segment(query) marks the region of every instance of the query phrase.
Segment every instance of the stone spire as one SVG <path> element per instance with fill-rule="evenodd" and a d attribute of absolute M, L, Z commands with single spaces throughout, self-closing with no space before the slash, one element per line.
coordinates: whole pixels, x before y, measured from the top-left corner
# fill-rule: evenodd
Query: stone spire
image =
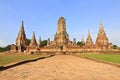
<path fill-rule="evenodd" d="M 105 32 L 103 26 L 102 21 L 101 19 L 100 24 L 99 33 L 97 34 L 104 34 L 105 36 Z"/>
<path fill-rule="evenodd" d="M 24 29 L 24 25 L 23 20 L 22 22 L 19 33 L 18 32 L 18 37 L 16 39 L 16 46 L 27 46 L 27 42 L 26 35 Z"/>
<path fill-rule="evenodd" d="M 100 25 L 98 34 L 95 45 L 98 47 L 104 48 L 102 47 L 107 47 L 109 43 L 108 40 L 108 39 L 104 30 L 103 26 L 102 21 L 100 21 Z"/>
<path fill-rule="evenodd" d="M 50 44 L 50 38 L 48 38 L 47 42 L 47 46 L 51 45 Z"/>
<path fill-rule="evenodd" d="M 88 29 L 88 36 L 86 42 L 86 46 L 93 46 L 94 45 L 90 34 L 90 31 Z"/>
<path fill-rule="evenodd" d="M 76 38 L 74 38 L 73 41 L 73 46 L 77 45 L 76 44 Z"/>
<path fill-rule="evenodd" d="M 33 46 L 37 46 L 36 38 L 35 37 L 35 33 L 33 32 L 32 38 L 30 44 L 30 46 L 35 47 Z"/>
<path fill-rule="evenodd" d="M 86 44 L 85 43 L 83 35 L 81 40 L 82 44 Z"/>
<path fill-rule="evenodd" d="M 57 34 L 58 34 L 62 32 L 66 32 L 66 23 L 64 18 L 62 17 L 60 17 L 58 21 L 58 23 Z"/>
<path fill-rule="evenodd" d="M 24 27 L 24 23 L 23 20 L 21 25 L 20 32 L 24 34 L 25 34 Z"/>
<path fill-rule="evenodd" d="M 56 43 L 58 47 L 65 46 L 69 45 L 68 44 L 69 41 L 70 43 L 69 36 L 66 31 L 66 26 L 65 19 L 62 17 L 60 17 L 58 21 L 58 25 L 56 34 L 55 35 L 54 40 Z"/>
<path fill-rule="evenodd" d="M 39 37 L 38 43 L 38 47 L 40 47 L 41 43 L 41 37 Z"/>

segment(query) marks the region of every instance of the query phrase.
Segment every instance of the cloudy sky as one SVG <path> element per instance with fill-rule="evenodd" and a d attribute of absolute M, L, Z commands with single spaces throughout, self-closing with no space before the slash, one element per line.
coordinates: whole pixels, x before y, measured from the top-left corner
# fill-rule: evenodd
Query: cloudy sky
<path fill-rule="evenodd" d="M 101 20 L 102 20 L 104 28 L 108 38 L 109 38 L 109 42 L 111 42 L 120 46 L 120 0 L 0 0 L 0 46 L 6 46 L 6 45 L 15 43 L 15 41 L 19 31 L 22 19 L 24 21 L 24 25 L 27 38 L 31 38 L 33 30 L 34 31 L 35 31 L 37 41 L 40 35 L 43 41 L 44 40 L 48 38 L 50 38 L 52 41 L 57 28 L 57 22 L 60 16 L 62 16 L 66 19 L 67 31 L 70 37 L 70 40 L 73 40 L 73 38 L 76 38 L 78 42 L 79 41 L 80 41 L 83 35 L 86 41 L 86 39 L 88 31 L 88 29 L 90 30 L 93 41 L 95 42 L 98 32 L 100 21 Z"/>

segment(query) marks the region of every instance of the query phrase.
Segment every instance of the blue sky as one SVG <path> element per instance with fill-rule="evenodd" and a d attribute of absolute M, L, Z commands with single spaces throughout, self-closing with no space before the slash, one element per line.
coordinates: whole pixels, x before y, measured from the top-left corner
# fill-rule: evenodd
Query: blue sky
<path fill-rule="evenodd" d="M 27 38 L 31 38 L 33 30 L 35 32 L 36 37 L 37 41 L 40 35 L 43 41 L 45 39 L 50 38 L 52 41 L 56 32 L 57 26 L 57 22 L 60 16 L 61 16 L 65 17 L 66 21 L 67 31 L 71 40 L 73 40 L 73 38 L 76 38 L 78 42 L 79 41 L 80 41 L 83 35 L 86 41 L 86 39 L 88 31 L 88 29 L 90 30 L 93 41 L 95 42 L 98 32 L 100 21 L 101 20 L 102 20 L 104 28 L 108 38 L 109 38 L 109 42 L 111 42 L 120 46 L 120 21 L 120 0 L 0 0 L 0 46 L 6 46 L 6 45 L 15 43 L 15 41 L 19 31 L 22 19 L 24 21 L 24 25 Z"/>

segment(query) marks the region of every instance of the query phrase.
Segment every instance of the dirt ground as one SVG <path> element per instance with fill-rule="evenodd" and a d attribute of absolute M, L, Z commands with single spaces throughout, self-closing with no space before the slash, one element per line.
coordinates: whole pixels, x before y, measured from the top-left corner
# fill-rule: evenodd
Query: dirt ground
<path fill-rule="evenodd" d="M 106 64 L 93 61 L 86 59 L 81 58 L 70 55 L 57 55 L 52 57 L 40 60 L 37 61 L 24 64 L 8 69 L 0 72 L 0 80 L 120 80 L 120 68 L 118 68 L 115 66 Z"/>

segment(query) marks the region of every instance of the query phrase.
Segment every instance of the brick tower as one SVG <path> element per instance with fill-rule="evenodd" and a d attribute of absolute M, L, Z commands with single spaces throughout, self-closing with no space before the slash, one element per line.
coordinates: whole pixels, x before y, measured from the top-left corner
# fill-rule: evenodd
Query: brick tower
<path fill-rule="evenodd" d="M 83 35 L 81 40 L 82 44 L 86 44 L 85 43 Z"/>
<path fill-rule="evenodd" d="M 37 41 L 36 43 L 35 33 L 33 32 L 32 38 L 29 46 L 33 47 L 37 47 Z"/>
<path fill-rule="evenodd" d="M 86 42 L 86 46 L 90 48 L 92 48 L 94 44 L 91 37 L 90 32 L 88 29 L 88 36 Z"/>
<path fill-rule="evenodd" d="M 102 21 L 100 21 L 100 25 L 98 34 L 95 45 L 97 49 L 98 48 L 103 49 L 103 48 L 107 48 L 109 45 L 108 39 L 104 30 L 103 26 Z"/>
<path fill-rule="evenodd" d="M 23 52 L 26 48 L 27 44 L 28 46 L 26 35 L 24 29 L 24 25 L 23 20 L 22 22 L 19 33 L 18 32 L 18 37 L 16 39 L 16 45 L 18 48 L 18 52 Z"/>
<path fill-rule="evenodd" d="M 54 42 L 56 42 L 57 47 L 62 50 L 62 49 L 67 48 L 70 43 L 69 36 L 66 30 L 66 26 L 65 19 L 62 17 L 60 17 L 58 21 L 58 24 L 57 31 L 54 38 Z"/>

